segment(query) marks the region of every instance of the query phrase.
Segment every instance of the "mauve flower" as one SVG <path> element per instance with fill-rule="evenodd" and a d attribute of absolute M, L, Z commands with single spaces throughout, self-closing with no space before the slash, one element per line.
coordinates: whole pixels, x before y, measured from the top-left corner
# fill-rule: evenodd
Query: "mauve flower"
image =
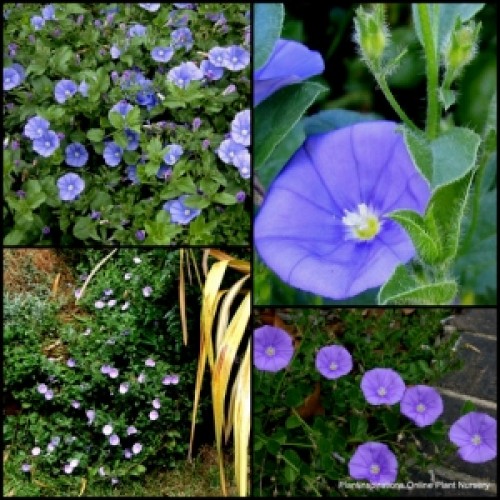
<path fill-rule="evenodd" d="M 108 301 L 107 306 L 110 307 L 114 307 L 112 306 L 116 305 L 117 301 L 116 299 L 112 299 Z"/>
<path fill-rule="evenodd" d="M 38 446 L 33 448 L 31 453 L 32 453 L 33 456 L 37 456 L 40 455 L 41 451 L 40 446 L 39 448 Z"/>
<path fill-rule="evenodd" d="M 430 196 L 429 186 L 413 164 L 396 123 L 383 121 L 372 121 L 309 137 L 272 183 L 254 224 L 254 239 L 256 248 L 262 259 L 283 281 L 296 288 L 334 299 L 345 299 L 386 282 L 398 265 L 408 262 L 416 253 L 411 240 L 403 228 L 385 216 L 394 210 L 409 209 L 423 214 Z"/>
<path fill-rule="evenodd" d="M 41 394 L 45 394 L 47 391 L 48 390 L 47 385 L 42 383 L 37 386 L 37 391 Z"/>
<path fill-rule="evenodd" d="M 111 370 L 111 366 L 106 364 L 101 366 L 100 370 L 102 374 L 109 374 L 110 370 Z"/>
<path fill-rule="evenodd" d="M 197 131 L 200 127 L 202 123 L 202 121 L 199 117 L 195 117 L 192 122 L 192 130 L 193 132 Z"/>
<path fill-rule="evenodd" d="M 234 45 L 226 48 L 225 54 L 224 67 L 232 71 L 238 71 L 244 69 L 250 62 L 250 54 L 247 50 L 242 47 L 237 45 Z"/>
<path fill-rule="evenodd" d="M 152 402 L 152 404 L 153 408 L 158 409 L 162 408 L 161 407 L 161 404 L 159 398 L 155 398 Z"/>
<path fill-rule="evenodd" d="M 120 162 L 122 158 L 123 153 L 123 149 L 114 142 L 112 141 L 105 146 L 103 154 L 104 160 L 107 165 L 112 167 L 116 167 Z"/>
<path fill-rule="evenodd" d="M 61 104 L 71 97 L 75 95 L 78 90 L 76 83 L 71 80 L 63 79 L 58 82 L 55 87 L 54 93 L 56 101 Z"/>
<path fill-rule="evenodd" d="M 101 309 L 105 307 L 105 302 L 101 300 L 97 300 L 94 305 L 96 309 Z"/>
<path fill-rule="evenodd" d="M 391 405 L 400 401 L 405 391 L 405 385 L 403 380 L 397 372 L 389 368 L 374 368 L 364 373 L 361 382 L 361 388 L 366 400 L 373 405 L 381 405 L 386 404 Z"/>
<path fill-rule="evenodd" d="M 107 436 L 111 435 L 112 431 L 113 433 L 113 428 L 110 424 L 106 424 L 102 429 L 103 434 Z"/>
<path fill-rule="evenodd" d="M 137 230 L 135 234 L 136 239 L 140 241 L 144 241 L 146 234 L 145 230 Z"/>
<path fill-rule="evenodd" d="M 170 219 L 172 223 L 176 223 L 184 225 L 187 224 L 201 213 L 201 209 L 197 209 L 185 206 L 184 201 L 187 195 L 183 195 L 176 199 L 167 201 L 162 208 L 170 213 Z"/>
<path fill-rule="evenodd" d="M 127 429 L 127 435 L 129 436 L 138 432 L 135 426 L 128 426 Z"/>
<path fill-rule="evenodd" d="M 164 156 L 163 158 L 164 162 L 168 165 L 174 165 L 179 159 L 183 153 L 183 147 L 177 144 L 171 144 L 167 146 L 167 151 Z"/>
<path fill-rule="evenodd" d="M 424 385 L 417 385 L 406 389 L 404 394 L 400 402 L 400 407 L 401 413 L 408 417 L 419 427 L 427 426 L 433 424 L 443 412 L 443 402 L 441 396 L 434 388 Z"/>
<path fill-rule="evenodd" d="M 129 459 L 132 457 L 132 451 L 131 453 L 130 449 L 125 449 L 123 453 L 124 457 L 124 458 Z"/>
<path fill-rule="evenodd" d="M 150 12 L 155 12 L 160 9 L 161 4 L 159 3 L 139 3 L 138 6 Z"/>
<path fill-rule="evenodd" d="M 247 151 L 246 147 L 230 138 L 222 141 L 217 150 L 217 154 L 222 161 L 227 164 L 233 164 L 236 154 L 241 151 Z"/>
<path fill-rule="evenodd" d="M 112 45 L 111 49 L 110 50 L 110 54 L 112 59 L 117 59 L 121 55 L 121 51 L 120 50 L 116 45 Z"/>
<path fill-rule="evenodd" d="M 352 478 L 357 479 L 363 479 L 368 481 L 373 485 L 393 483 L 397 479 L 398 465 L 397 460 L 394 454 L 386 444 L 375 442 L 366 442 L 358 447 L 349 462 L 349 473 Z"/>
<path fill-rule="evenodd" d="M 24 128 L 24 135 L 32 140 L 40 138 L 44 136 L 49 130 L 50 123 L 45 119 L 38 116 L 34 116 L 28 120 Z"/>
<path fill-rule="evenodd" d="M 129 388 L 129 383 L 128 383 L 125 382 L 120 384 L 119 389 L 120 394 L 124 394 L 128 392 Z"/>
<path fill-rule="evenodd" d="M 200 68 L 204 75 L 208 80 L 213 81 L 219 80 L 223 76 L 224 72 L 224 67 L 220 67 L 216 66 L 209 61 L 211 60 L 203 60 L 200 64 Z"/>
<path fill-rule="evenodd" d="M 149 414 L 149 419 L 152 420 L 157 420 L 159 418 L 159 414 L 156 410 L 152 410 Z"/>
<path fill-rule="evenodd" d="M 240 192 L 236 193 L 235 198 L 238 203 L 242 203 L 245 201 L 246 197 L 246 193 L 243 191 L 238 191 Z"/>
<path fill-rule="evenodd" d="M 66 363 L 68 367 L 73 368 L 76 366 L 76 362 L 73 358 L 69 358 Z"/>
<path fill-rule="evenodd" d="M 298 42 L 289 40 L 279 39 L 276 43 L 270 56 L 263 66 L 254 71 L 254 107 L 279 89 L 285 86 L 299 82 L 324 72 L 324 62 L 321 55 L 318 52 L 309 50 L 306 46 Z"/>
<path fill-rule="evenodd" d="M 71 406 L 76 409 L 79 409 L 81 405 L 79 401 L 75 400 L 74 399 L 71 403 Z"/>
<path fill-rule="evenodd" d="M 94 410 L 86 410 L 86 415 L 88 419 L 88 423 L 89 425 L 93 423 L 95 419 L 95 415 L 96 415 Z"/>
<path fill-rule="evenodd" d="M 42 136 L 33 140 L 33 150 L 42 156 L 47 157 L 51 156 L 58 147 L 60 143 L 58 135 L 52 130 L 47 130 Z"/>
<path fill-rule="evenodd" d="M 352 357 L 348 350 L 341 346 L 337 345 L 324 346 L 317 352 L 315 365 L 317 370 L 325 377 L 328 379 L 336 379 L 348 373 L 352 370 L 353 364 Z"/>
<path fill-rule="evenodd" d="M 45 399 L 48 400 L 52 400 L 53 398 L 53 391 L 49 389 L 49 391 L 48 389 L 44 395 Z"/>
<path fill-rule="evenodd" d="M 172 58 L 174 54 L 174 50 L 170 47 L 166 46 L 156 46 L 158 47 L 154 47 L 151 51 L 151 56 L 154 61 L 164 63 L 168 62 Z"/>
<path fill-rule="evenodd" d="M 29 472 L 31 469 L 31 465 L 26 463 L 24 463 L 23 465 L 22 463 L 21 470 L 24 472 Z"/>
<path fill-rule="evenodd" d="M 42 233 L 45 235 L 49 235 L 51 231 L 50 227 L 48 226 L 44 226 L 42 229 Z"/>
<path fill-rule="evenodd" d="M 250 116 L 250 110 L 246 109 L 236 114 L 231 124 L 231 139 L 237 143 L 241 144 L 245 146 L 249 146 L 250 144 L 251 133 L 250 124 L 251 117 Z"/>
<path fill-rule="evenodd" d="M 195 63 L 188 61 L 181 64 L 169 70 L 167 74 L 167 80 L 173 82 L 177 86 L 181 88 L 186 88 L 192 80 L 201 80 L 203 77 L 203 72 L 197 67 Z"/>
<path fill-rule="evenodd" d="M 114 379 L 118 377 L 119 375 L 119 370 L 116 368 L 112 367 L 109 372 L 109 377 Z"/>
<path fill-rule="evenodd" d="M 175 374 L 172 374 L 171 377 L 171 384 L 173 385 L 177 385 L 179 382 L 179 375 Z"/>
<path fill-rule="evenodd" d="M 73 472 L 74 468 L 69 464 L 65 464 L 64 467 L 64 472 L 67 474 L 71 474 Z"/>
<path fill-rule="evenodd" d="M 142 289 L 143 296 L 147 298 L 148 297 L 152 295 L 153 290 L 151 286 L 147 286 Z M 148 359 L 146 362 L 146 366 L 155 366 L 155 362 L 151 359 Z M 148 364 L 148 362 L 150 363 L 152 364 Z"/>
<path fill-rule="evenodd" d="M 140 443 L 135 443 L 132 447 L 132 452 L 135 454 L 139 454 L 141 452 L 142 448 L 142 444 Z"/>
<path fill-rule="evenodd" d="M 114 434 L 109 437 L 109 443 L 113 446 L 117 446 L 119 443 L 120 445 L 120 439 L 118 435 Z"/>
<path fill-rule="evenodd" d="M 172 383 L 172 379 L 170 375 L 166 375 L 162 380 L 162 384 L 165 385 L 170 385 Z"/>
<path fill-rule="evenodd" d="M 145 362 L 145 366 L 150 367 L 155 367 L 156 364 L 154 360 L 150 358 L 148 358 Z"/>
<path fill-rule="evenodd" d="M 40 30 L 45 25 L 45 21 L 43 17 L 39 16 L 32 16 L 30 22 L 32 23 L 31 24 L 35 30 Z"/>
<path fill-rule="evenodd" d="M 458 419 L 451 427 L 449 431 L 449 440 L 459 447 L 458 454 L 463 460 L 472 463 L 482 463 L 494 459 L 497 454 L 497 420 L 487 414 L 479 412 L 470 412 Z"/>
<path fill-rule="evenodd" d="M 76 174 L 68 173 L 59 178 L 57 182 L 57 186 L 59 190 L 59 198 L 64 201 L 71 201 L 77 198 L 85 188 L 85 183 L 83 179 Z"/>
<path fill-rule="evenodd" d="M 83 145 L 79 143 L 72 143 L 67 146 L 65 150 L 65 160 L 68 165 L 75 167 L 80 167 L 84 166 L 87 162 L 89 156 L 87 151 Z"/>
<path fill-rule="evenodd" d="M 264 371 L 276 372 L 286 367 L 289 363 L 293 356 L 294 349 L 292 339 L 290 335 L 282 329 L 266 325 L 254 330 L 253 337 L 253 363 L 257 369 Z"/>

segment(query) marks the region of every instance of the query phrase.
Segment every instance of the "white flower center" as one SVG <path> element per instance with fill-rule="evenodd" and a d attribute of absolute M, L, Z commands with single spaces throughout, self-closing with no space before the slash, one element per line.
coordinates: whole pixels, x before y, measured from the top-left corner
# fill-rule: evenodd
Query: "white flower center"
<path fill-rule="evenodd" d="M 190 214 L 190 210 L 188 209 L 186 209 L 185 208 L 184 213 L 186 216 Z"/>
<path fill-rule="evenodd" d="M 178 84 L 181 85 L 185 82 L 184 81 L 183 79 L 178 79 Z"/>
<path fill-rule="evenodd" d="M 221 62 L 222 61 L 222 57 L 221 56 L 217 56 L 216 60 L 218 61 L 216 62 Z"/>
<path fill-rule="evenodd" d="M 46 147 L 50 147 L 50 145 L 51 145 L 49 141 L 46 141 L 45 144 Z"/>
<path fill-rule="evenodd" d="M 75 152 L 75 156 L 77 159 L 80 155 L 80 153 L 79 152 Z"/>
<path fill-rule="evenodd" d="M 117 151 L 115 154 L 115 158 L 116 156 L 118 158 L 120 155 L 119 151 L 118 153 Z"/>
<path fill-rule="evenodd" d="M 373 464 L 370 466 L 370 470 L 371 474 L 379 474 L 380 472 L 380 466 L 377 464 Z"/>
<path fill-rule="evenodd" d="M 236 63 L 238 61 L 237 57 L 233 57 L 232 60 L 233 63 Z"/>
<path fill-rule="evenodd" d="M 426 408 L 427 407 L 423 404 L 421 403 L 419 404 L 418 404 L 416 408 L 417 412 L 421 413 L 425 412 Z"/>
<path fill-rule="evenodd" d="M 74 186 L 73 185 L 69 185 L 68 187 L 68 191 L 72 191 L 74 188 Z"/>
<path fill-rule="evenodd" d="M 44 131 L 40 128 L 38 128 L 37 131 L 38 134 L 42 134 L 43 132 Z"/>
<path fill-rule="evenodd" d="M 387 392 L 385 387 L 381 387 L 377 390 L 377 394 L 380 396 L 384 396 L 388 393 Z"/>
<path fill-rule="evenodd" d="M 164 55 L 164 51 L 162 50 L 161 50 L 158 52 L 159 56 L 163 56 Z"/>
<path fill-rule="evenodd" d="M 236 154 L 232 151 L 229 152 L 229 157 L 233 158 L 235 155 Z"/>
<path fill-rule="evenodd" d="M 481 436 L 479 434 L 475 434 L 471 439 L 472 444 L 476 445 L 477 446 L 481 444 L 482 442 Z"/>
<path fill-rule="evenodd" d="M 338 366 L 335 362 L 332 362 L 329 366 L 330 370 L 333 371 L 337 370 Z"/>
<path fill-rule="evenodd" d="M 6 80 L 7 83 L 10 83 L 11 82 L 11 78 L 9 77 L 7 77 Z"/>
<path fill-rule="evenodd" d="M 243 167 L 241 170 L 241 172 L 245 174 L 249 172 L 249 169 L 247 167 Z"/>
<path fill-rule="evenodd" d="M 241 135 L 246 136 L 248 134 L 248 130 L 246 129 L 242 129 L 241 134 Z"/>
<path fill-rule="evenodd" d="M 66 96 L 70 96 L 71 94 L 72 93 L 68 90 L 66 90 L 65 93 Z"/>
<path fill-rule="evenodd" d="M 361 241 L 368 241 L 374 238 L 379 233 L 382 223 L 374 211 L 365 204 L 361 202 L 358 206 L 356 211 L 351 212 L 345 209 L 345 216 L 341 219 L 347 229 L 346 238 Z"/>
<path fill-rule="evenodd" d="M 270 346 L 266 348 L 265 352 L 267 356 L 271 357 L 275 355 L 275 348 L 271 346 Z"/>

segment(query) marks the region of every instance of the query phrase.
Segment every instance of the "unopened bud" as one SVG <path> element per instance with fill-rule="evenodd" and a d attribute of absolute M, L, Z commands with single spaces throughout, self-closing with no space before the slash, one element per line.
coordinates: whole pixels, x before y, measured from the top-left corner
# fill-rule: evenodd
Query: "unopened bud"
<path fill-rule="evenodd" d="M 470 63 L 477 53 L 477 45 L 479 32 L 481 27 L 481 23 L 476 24 L 472 21 L 466 24 L 462 24 L 459 18 L 457 21 L 448 41 L 445 45 L 443 52 L 444 64 L 448 72 L 453 75 L 453 79 L 457 77 L 465 66 Z"/>
<path fill-rule="evenodd" d="M 361 53 L 367 63 L 377 67 L 379 66 L 384 52 L 388 44 L 389 36 L 389 32 L 385 24 L 384 17 L 384 8 L 383 4 L 374 4 L 373 10 L 370 12 L 365 11 L 361 6 L 356 10 L 356 16 L 354 20 L 355 26 L 355 33 L 354 38 L 356 43 L 359 45 Z"/>

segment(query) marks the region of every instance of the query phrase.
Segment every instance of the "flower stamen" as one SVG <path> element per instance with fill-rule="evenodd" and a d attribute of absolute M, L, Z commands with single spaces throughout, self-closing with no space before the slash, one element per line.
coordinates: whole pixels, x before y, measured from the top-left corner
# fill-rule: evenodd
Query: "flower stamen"
<path fill-rule="evenodd" d="M 362 203 L 357 205 L 357 210 L 352 211 L 344 210 L 345 215 L 342 219 L 342 223 L 347 227 L 346 239 L 352 239 L 360 241 L 367 241 L 371 240 L 379 233 L 383 221 L 380 221 L 378 217 L 373 210 L 364 203 Z"/>

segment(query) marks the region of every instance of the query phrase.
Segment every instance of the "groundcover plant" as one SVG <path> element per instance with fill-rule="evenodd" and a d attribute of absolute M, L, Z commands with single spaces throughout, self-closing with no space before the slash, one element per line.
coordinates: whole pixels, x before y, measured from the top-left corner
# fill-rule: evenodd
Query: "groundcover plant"
<path fill-rule="evenodd" d="M 459 364 L 453 350 L 458 333 L 443 334 L 440 323 L 451 311 L 439 308 L 411 309 L 316 309 L 256 310 L 256 327 L 253 334 L 254 364 L 253 393 L 254 430 L 253 491 L 255 496 L 402 496 L 430 471 L 444 464 L 447 458 L 454 455 L 473 465 L 480 476 L 482 465 L 497 456 L 497 419 L 479 410 L 468 400 L 464 403 L 457 418 L 452 422 L 442 417 L 446 404 L 434 384 Z M 426 487 L 438 488 L 432 478 L 421 491 L 427 493 Z"/>
<path fill-rule="evenodd" d="M 255 4 L 254 102 L 256 183 L 254 240 L 256 251 L 254 291 L 256 304 L 314 304 L 349 303 L 407 304 L 496 303 L 496 76 L 489 68 L 496 63 L 496 26 L 490 19 L 497 7 L 483 4 L 404 4 L 339 7 L 325 6 L 312 14 L 305 4 Z M 473 92 L 482 81 L 481 92 Z M 482 116 L 471 109 L 480 107 Z"/>
<path fill-rule="evenodd" d="M 250 3 L 87 4 L 57 3 L 53 4 L 5 4 L 3 8 L 4 173 L 4 244 L 131 243 L 135 244 L 206 243 L 249 244 L 250 219 L 248 202 L 250 170 Z"/>
<path fill-rule="evenodd" d="M 4 463 L 6 478 L 17 494 L 45 495 L 83 492 L 88 487 L 127 483 L 158 467 L 170 468 L 184 461 L 188 450 L 197 359 L 197 345 L 183 345 L 178 297 L 179 252 L 161 250 L 120 250 L 112 255 L 86 283 L 89 275 L 109 252 L 73 251 L 73 262 L 80 274 L 78 287 L 70 290 L 50 286 L 17 293 L 7 289 L 4 294 L 4 399 L 10 407 L 4 422 L 4 438 L 8 451 Z M 198 288 L 187 283 L 185 307 L 188 328 L 193 332 L 200 310 Z M 201 398 L 198 422 L 209 399 Z M 34 273 L 27 271 L 24 288 L 28 287 Z M 13 271 L 6 269 L 7 281 Z"/>

